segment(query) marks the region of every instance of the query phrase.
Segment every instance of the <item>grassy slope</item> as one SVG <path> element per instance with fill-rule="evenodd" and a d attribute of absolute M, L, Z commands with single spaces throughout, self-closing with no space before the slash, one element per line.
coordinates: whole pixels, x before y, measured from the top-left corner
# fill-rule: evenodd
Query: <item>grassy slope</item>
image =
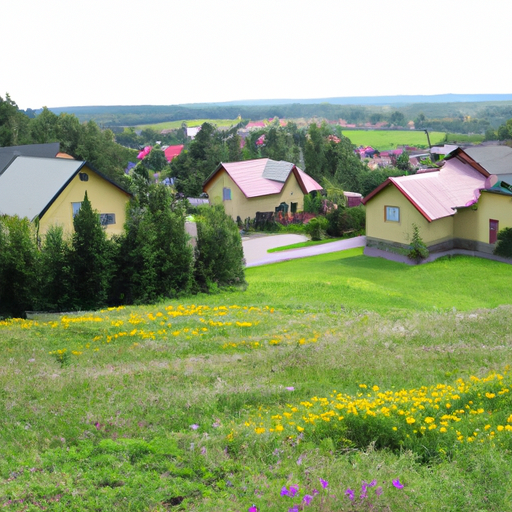
<path fill-rule="evenodd" d="M 330 422 L 306 427 L 301 443 L 294 435 L 255 434 L 251 417 L 263 414 L 281 414 L 285 406 L 332 395 L 332 389 L 357 397 L 362 383 L 385 390 L 418 389 L 422 386 L 452 384 L 457 379 L 502 370 L 510 359 L 512 266 L 462 256 L 415 267 L 364 257 L 358 249 L 247 270 L 248 291 L 103 312 L 92 315 L 41 318 L 37 324 L 22 321 L 0 326 L 0 377 L 2 440 L 0 504 L 7 510 L 143 510 L 245 511 L 254 502 L 262 512 L 288 510 L 297 500 L 279 495 L 283 485 L 299 484 L 302 493 L 320 487 L 319 478 L 329 480 L 329 494 L 320 494 L 309 510 L 353 510 L 344 492 L 349 486 L 359 495 L 362 480 L 376 480 L 383 488 L 383 496 L 370 498 L 385 510 L 510 510 L 510 444 L 445 442 L 426 454 L 427 438 L 415 443 L 401 436 L 406 449 L 378 450 L 372 442 L 393 446 L 385 418 L 375 424 L 363 419 L 348 431 Z M 512 412 L 508 395 L 504 395 L 503 414 Z M 399 477 L 406 489 L 395 489 L 390 481 Z M 53 352 L 66 349 L 69 356 Z M 360 507 L 365 511 L 370 497 Z"/>

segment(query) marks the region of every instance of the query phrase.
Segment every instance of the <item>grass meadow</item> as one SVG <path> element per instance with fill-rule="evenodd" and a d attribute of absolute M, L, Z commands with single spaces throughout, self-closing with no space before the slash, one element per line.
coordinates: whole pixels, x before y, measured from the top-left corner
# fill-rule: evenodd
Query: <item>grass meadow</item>
<path fill-rule="evenodd" d="M 346 129 L 342 133 L 351 140 L 352 144 L 359 146 L 370 146 L 381 151 L 395 149 L 399 146 L 407 145 L 411 146 L 428 148 L 428 140 L 424 131 L 398 130 L 368 130 Z M 445 132 L 429 132 L 430 141 L 432 145 L 437 144 L 442 144 L 445 137 Z"/>
<path fill-rule="evenodd" d="M 347 251 L 247 269 L 248 290 L 197 296 L 158 304 L 65 315 L 39 315 L 30 320 L 13 319 L 0 322 L 0 378 L 1 408 L 0 507 L 7 511 L 261 511 L 512 511 L 511 467 L 512 429 L 512 377 L 510 373 L 512 326 L 512 265 L 466 257 L 445 258 L 417 267 L 362 256 L 361 248 Z"/>

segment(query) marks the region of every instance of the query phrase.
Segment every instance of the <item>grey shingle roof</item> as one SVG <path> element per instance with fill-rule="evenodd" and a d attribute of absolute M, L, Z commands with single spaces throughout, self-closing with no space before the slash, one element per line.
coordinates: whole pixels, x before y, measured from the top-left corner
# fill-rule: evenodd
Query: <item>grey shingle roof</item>
<path fill-rule="evenodd" d="M 15 215 L 33 220 L 43 212 L 60 193 L 74 176 L 75 176 L 86 162 L 68 159 L 19 156 L 0 174 L 0 214 Z"/>
<path fill-rule="evenodd" d="M 264 178 L 283 183 L 287 180 L 291 170 L 294 164 L 288 162 L 282 161 L 276 161 L 269 159 L 265 166 L 262 176 Z"/>
<path fill-rule="evenodd" d="M 483 167 L 491 174 L 500 175 L 512 175 L 512 148 L 505 146 L 500 146 L 494 145 L 492 146 L 477 146 L 464 148 L 464 152 Z"/>
<path fill-rule="evenodd" d="M 55 157 L 60 150 L 60 145 L 59 141 L 54 143 L 38 144 L 33 144 L 17 146 L 0 147 L 0 174 L 16 156 L 28 156 L 50 158 Z"/>

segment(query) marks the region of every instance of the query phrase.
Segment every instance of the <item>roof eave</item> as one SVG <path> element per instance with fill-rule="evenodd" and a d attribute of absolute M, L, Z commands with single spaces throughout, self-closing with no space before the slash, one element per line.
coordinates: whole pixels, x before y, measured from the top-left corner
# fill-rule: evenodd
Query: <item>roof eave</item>
<path fill-rule="evenodd" d="M 204 193 L 205 191 L 204 187 L 208 184 L 209 180 L 210 182 L 216 174 L 220 169 L 224 167 L 224 163 L 220 162 L 217 167 L 204 181 L 202 185 Z"/>
<path fill-rule="evenodd" d="M 82 161 L 81 165 L 75 170 L 61 187 L 43 209 L 40 213 L 34 216 L 33 221 L 37 218 L 41 219 L 55 201 L 59 195 L 63 192 L 70 183 L 82 169 L 85 166 L 86 162 Z"/>

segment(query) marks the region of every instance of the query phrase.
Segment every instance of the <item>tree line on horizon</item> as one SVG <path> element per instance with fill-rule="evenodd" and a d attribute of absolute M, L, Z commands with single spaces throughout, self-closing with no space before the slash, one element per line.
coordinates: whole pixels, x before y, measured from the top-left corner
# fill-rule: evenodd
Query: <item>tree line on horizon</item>
<path fill-rule="evenodd" d="M 133 130 L 116 135 L 111 129 L 101 129 L 93 119 L 82 123 L 74 114 L 62 112 L 58 115 L 45 107 L 36 117 L 28 117 L 7 94 L 5 100 L 0 97 L 0 146 L 53 142 L 59 142 L 61 150 L 78 159 L 84 160 L 113 180 L 130 190 L 133 186 L 132 179 L 125 171 L 129 162 L 137 162 L 138 151 L 142 145 L 155 145 L 148 158 L 138 163 L 143 174 L 159 173 L 159 178 L 172 178 L 179 193 L 189 197 L 198 197 L 202 192 L 202 184 L 209 174 L 215 170 L 220 162 L 237 161 L 264 157 L 292 162 L 300 167 L 321 184 L 324 177 L 345 190 L 366 195 L 388 177 L 410 172 L 406 162 L 397 162 L 395 167 L 370 171 L 354 153 L 352 144 L 339 125 L 314 122 L 303 128 L 292 121 L 281 127 L 278 116 L 264 128 L 250 132 L 242 142 L 239 131 L 247 121 L 241 121 L 229 130 L 219 130 L 211 123 L 205 123 L 193 142 L 186 139 L 183 127 L 168 134 L 161 134 L 148 127 L 139 135 Z M 375 123 L 383 119 L 383 115 L 369 109 L 343 105 L 292 105 L 282 107 L 315 109 L 318 113 L 341 112 L 350 119 L 359 119 L 368 114 L 370 122 Z M 506 113 L 511 117 L 494 131 L 486 122 L 479 128 L 486 129 L 486 139 L 512 139 L 512 105 L 482 106 L 496 113 Z M 169 164 L 161 148 L 154 144 L 157 140 L 166 144 L 180 142 L 185 144 L 185 150 Z M 469 116 L 461 117 L 460 111 L 454 112 L 458 117 L 454 122 L 479 127 L 479 121 Z M 388 115 L 389 121 L 396 125 L 406 122 L 407 117 L 397 110 Z M 431 126 L 434 121 L 420 112 L 415 121 L 421 128 Z M 215 113 L 195 107 L 194 111 L 202 116 Z M 273 112 L 285 116 L 285 112 L 255 110 L 261 114 Z M 224 118 L 228 115 L 224 106 L 219 111 Z M 158 112 L 158 107 L 148 107 L 150 111 Z M 119 144 L 116 137 L 129 146 Z M 144 107 L 136 107 L 143 113 Z"/>

